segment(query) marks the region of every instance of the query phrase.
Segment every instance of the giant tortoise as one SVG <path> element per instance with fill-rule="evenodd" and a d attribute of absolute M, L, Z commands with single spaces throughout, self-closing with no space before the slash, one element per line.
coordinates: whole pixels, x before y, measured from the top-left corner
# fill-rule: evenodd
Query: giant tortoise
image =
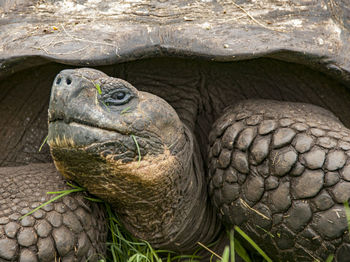
<path fill-rule="evenodd" d="M 155 246 L 183 253 L 194 251 L 198 242 L 208 244 L 218 239 L 225 242 L 225 229 L 237 225 L 255 241 L 276 261 L 322 261 L 334 253 L 336 261 L 348 261 L 350 254 L 350 241 L 343 203 L 350 197 L 350 130 L 350 69 L 350 3 L 340 0 L 296 0 L 292 1 L 258 0 L 221 1 L 217 0 L 188 1 L 34 0 L 0 0 L 0 166 L 0 261 L 83 261 L 96 258 L 105 251 L 106 232 L 105 215 L 102 207 L 86 200 L 82 194 L 68 196 L 22 219 L 18 218 L 48 199 L 46 192 L 68 188 L 62 175 L 88 189 L 90 193 L 110 203 L 128 230 L 137 237 L 148 241 Z M 51 148 L 51 157 L 48 146 L 38 151 L 49 126 L 48 143 Z"/>

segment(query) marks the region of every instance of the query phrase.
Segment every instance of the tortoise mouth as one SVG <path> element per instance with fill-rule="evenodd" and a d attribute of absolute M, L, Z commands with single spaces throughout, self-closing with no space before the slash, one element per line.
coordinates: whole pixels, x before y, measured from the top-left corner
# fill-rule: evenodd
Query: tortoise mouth
<path fill-rule="evenodd" d="M 104 143 L 108 141 L 118 141 L 123 140 L 125 135 L 121 134 L 117 130 L 113 130 L 102 128 L 97 125 L 82 120 L 76 119 L 69 119 L 69 120 L 57 118 L 49 121 L 49 127 L 48 142 L 50 146 L 55 147 L 87 147 L 96 144 L 100 144 Z"/>
<path fill-rule="evenodd" d="M 114 130 L 108 130 L 81 120 L 76 121 L 72 119 L 70 122 L 57 118 L 49 122 L 48 143 L 52 149 L 51 154 L 63 150 L 68 154 L 73 151 L 74 155 L 78 149 L 79 153 L 95 155 L 111 161 L 116 161 L 120 160 L 124 163 L 129 162 L 142 158 L 146 155 L 150 155 L 154 156 L 164 153 L 163 144 L 159 141 L 153 141 L 152 138 L 146 138 L 141 136 L 124 134 Z"/>
<path fill-rule="evenodd" d="M 116 132 L 120 133 L 122 132 L 118 132 L 118 130 L 105 127 L 102 127 L 96 124 L 94 124 L 88 121 L 82 120 L 77 118 L 73 118 L 69 117 L 71 118 L 57 118 L 50 120 L 49 121 L 49 125 L 55 123 L 64 123 L 69 125 L 70 124 L 74 124 L 89 127 L 95 128 L 112 132 Z"/>
<path fill-rule="evenodd" d="M 57 122 L 63 122 L 67 124 L 74 123 L 86 126 L 94 127 L 97 128 L 101 128 L 98 125 L 90 123 L 86 121 L 78 119 L 71 118 L 67 119 L 63 118 L 55 118 L 57 119 L 49 120 L 49 124 Z"/>

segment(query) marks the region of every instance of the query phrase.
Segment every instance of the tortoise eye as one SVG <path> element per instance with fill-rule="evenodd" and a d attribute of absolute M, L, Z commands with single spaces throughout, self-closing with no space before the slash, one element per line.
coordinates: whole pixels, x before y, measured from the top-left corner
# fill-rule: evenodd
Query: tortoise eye
<path fill-rule="evenodd" d="M 129 102 L 133 97 L 132 93 L 130 93 L 130 91 L 126 89 L 122 89 L 124 90 L 115 90 L 115 91 L 105 95 L 104 98 L 104 102 L 109 105 L 113 105 L 116 106 L 125 104 Z"/>
<path fill-rule="evenodd" d="M 112 95 L 112 99 L 113 98 L 117 100 L 123 100 L 125 98 L 126 94 L 124 91 L 120 91 Z"/>

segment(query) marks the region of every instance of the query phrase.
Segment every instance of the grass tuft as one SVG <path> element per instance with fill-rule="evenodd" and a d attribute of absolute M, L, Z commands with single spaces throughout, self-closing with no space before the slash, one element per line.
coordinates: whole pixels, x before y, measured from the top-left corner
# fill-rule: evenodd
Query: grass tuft
<path fill-rule="evenodd" d="M 128 261 L 126 262 L 147 261 L 153 261 L 160 262 L 162 261 L 155 250 L 146 242 L 137 240 L 126 231 L 119 221 L 109 205 L 105 204 L 107 212 L 110 232 L 111 232 L 111 241 L 107 243 L 108 249 L 111 254 L 112 260 L 109 261 L 117 262 L 121 262 Z"/>
<path fill-rule="evenodd" d="M 132 236 L 123 226 L 116 215 L 108 204 L 105 204 L 107 212 L 109 224 L 109 228 L 111 233 L 111 241 L 107 243 L 108 248 L 111 254 L 112 259 L 106 261 L 111 262 L 142 262 L 162 262 L 166 258 L 167 262 L 179 261 L 185 259 L 188 261 L 196 261 L 201 258 L 195 254 L 197 251 L 190 255 L 178 255 L 174 252 L 167 250 L 158 250 L 153 248 L 148 242 L 143 240 L 139 240 Z"/>

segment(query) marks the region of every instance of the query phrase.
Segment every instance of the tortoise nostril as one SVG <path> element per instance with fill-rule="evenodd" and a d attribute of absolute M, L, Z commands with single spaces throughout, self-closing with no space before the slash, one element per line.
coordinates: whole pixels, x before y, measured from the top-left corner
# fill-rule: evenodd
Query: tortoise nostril
<path fill-rule="evenodd" d="M 58 86 L 61 82 L 61 77 L 58 77 L 56 81 L 56 83 Z"/>
<path fill-rule="evenodd" d="M 67 77 L 66 81 L 67 85 L 70 85 L 72 83 L 72 79 L 69 77 Z"/>

